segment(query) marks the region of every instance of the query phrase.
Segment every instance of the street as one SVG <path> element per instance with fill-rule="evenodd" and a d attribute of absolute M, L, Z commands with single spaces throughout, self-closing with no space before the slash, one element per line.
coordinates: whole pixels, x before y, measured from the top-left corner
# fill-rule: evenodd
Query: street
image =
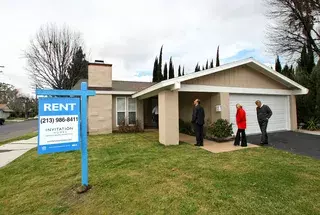
<path fill-rule="evenodd" d="M 28 120 L 28 121 L 13 123 L 7 124 L 0 126 L 0 141 L 3 141 L 8 139 L 15 138 L 34 131 L 37 131 L 38 127 L 38 121 L 36 120 Z"/>

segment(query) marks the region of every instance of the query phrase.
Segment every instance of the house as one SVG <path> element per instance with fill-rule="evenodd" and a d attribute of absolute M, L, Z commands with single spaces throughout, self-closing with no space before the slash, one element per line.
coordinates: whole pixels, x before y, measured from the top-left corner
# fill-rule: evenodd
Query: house
<path fill-rule="evenodd" d="M 166 145 L 174 145 L 179 143 L 179 118 L 190 123 L 194 99 L 199 98 L 206 114 L 206 120 L 214 121 L 220 118 L 226 119 L 233 123 L 235 123 L 236 103 L 242 104 L 247 113 L 247 134 L 254 134 L 260 132 L 257 121 L 255 101 L 260 100 L 265 104 L 269 105 L 273 113 L 268 125 L 268 131 L 297 130 L 296 96 L 307 94 L 309 90 L 252 58 L 246 59 L 222 65 L 218 67 L 192 73 L 157 83 L 122 81 L 112 80 L 112 65 L 101 62 L 90 63 L 88 70 L 88 80 L 80 80 L 73 89 L 80 89 L 80 82 L 87 81 L 89 89 L 96 90 L 96 96 L 88 98 L 88 129 L 90 134 L 110 133 L 118 128 L 119 123 L 124 119 L 131 125 L 138 119 L 144 129 L 152 126 L 151 117 L 153 107 L 158 103 L 159 117 L 159 142 Z"/>
<path fill-rule="evenodd" d="M 6 105 L 8 104 L 0 104 L 0 125 L 3 125 L 6 119 L 10 116 L 11 112 L 13 112 L 13 110 L 9 109 L 10 108 Z"/>

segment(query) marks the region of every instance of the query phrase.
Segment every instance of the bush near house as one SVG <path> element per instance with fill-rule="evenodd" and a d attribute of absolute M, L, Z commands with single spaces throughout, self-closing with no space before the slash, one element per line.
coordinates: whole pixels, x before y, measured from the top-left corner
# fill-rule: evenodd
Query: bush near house
<path fill-rule="evenodd" d="M 315 117 L 311 117 L 307 122 L 306 125 L 306 129 L 312 131 L 319 130 L 320 128 L 320 121 L 319 119 Z"/>
<path fill-rule="evenodd" d="M 229 123 L 228 120 L 224 119 L 218 119 L 216 122 L 209 124 L 207 128 L 206 139 L 214 140 L 214 141 L 218 142 L 222 142 L 229 141 L 233 139 L 233 134 L 232 123 Z"/>
<path fill-rule="evenodd" d="M 222 119 L 218 119 L 217 121 L 213 123 L 209 120 L 207 120 L 204 126 L 204 133 L 205 139 L 212 140 L 218 142 L 222 142 L 229 141 L 233 139 L 233 136 L 232 123 L 230 123 L 226 120 Z M 188 135 L 195 136 L 195 132 L 192 123 L 185 122 L 181 119 L 179 119 L 179 129 L 180 133 L 183 133 Z"/>
<path fill-rule="evenodd" d="M 194 128 L 191 122 L 185 122 L 181 119 L 179 119 L 179 132 L 182 133 L 193 136 L 195 136 L 195 133 Z"/>
<path fill-rule="evenodd" d="M 142 132 L 143 130 L 141 126 L 141 124 L 139 120 L 137 120 L 136 119 L 135 124 L 131 125 L 127 124 L 128 120 L 122 120 L 124 121 L 120 121 L 122 122 L 120 123 L 118 132 L 121 133 L 133 133 Z"/>

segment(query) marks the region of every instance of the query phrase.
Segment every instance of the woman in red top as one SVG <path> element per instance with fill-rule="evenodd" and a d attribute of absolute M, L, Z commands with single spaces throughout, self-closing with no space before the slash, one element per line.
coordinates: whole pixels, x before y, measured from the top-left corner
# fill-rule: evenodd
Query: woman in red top
<path fill-rule="evenodd" d="M 238 128 L 236 136 L 234 143 L 235 146 L 238 146 L 240 142 L 240 138 L 241 140 L 241 145 L 242 147 L 246 147 L 247 145 L 247 141 L 245 132 L 246 126 L 246 114 L 245 110 L 243 110 L 242 106 L 239 104 L 237 104 L 236 107 L 237 108 L 236 119 L 237 126 Z M 240 136 L 240 132 L 241 134 L 241 139 Z"/>

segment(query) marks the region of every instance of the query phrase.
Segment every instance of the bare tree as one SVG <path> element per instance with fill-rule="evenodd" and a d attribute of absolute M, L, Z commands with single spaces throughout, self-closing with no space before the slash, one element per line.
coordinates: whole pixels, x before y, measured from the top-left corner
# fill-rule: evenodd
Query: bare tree
<path fill-rule="evenodd" d="M 268 9 L 267 13 L 267 17 L 271 19 L 274 22 L 268 26 L 268 32 L 267 34 L 269 51 L 274 54 L 280 54 L 286 57 L 291 57 L 300 52 L 305 44 L 309 52 L 315 52 L 319 58 L 320 54 L 320 34 L 319 30 L 320 4 L 319 0 L 267 0 L 267 5 Z"/>
<path fill-rule="evenodd" d="M 81 48 L 82 42 L 81 36 L 79 32 L 75 32 L 71 30 L 66 26 L 60 28 L 53 24 L 49 24 L 41 27 L 35 36 L 30 42 L 30 47 L 23 53 L 27 60 L 27 69 L 34 85 L 41 88 L 46 87 L 57 89 L 70 89 L 70 79 L 73 79 L 68 70 L 77 51 Z"/>

